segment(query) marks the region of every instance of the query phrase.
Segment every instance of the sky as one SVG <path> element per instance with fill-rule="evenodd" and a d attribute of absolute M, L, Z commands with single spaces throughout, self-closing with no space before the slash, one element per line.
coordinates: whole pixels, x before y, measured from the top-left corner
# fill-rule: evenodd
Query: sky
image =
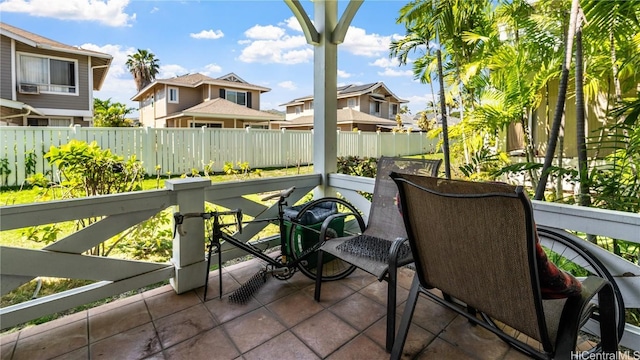
<path fill-rule="evenodd" d="M 142 48 L 151 52 L 159 59 L 160 69 L 156 78 L 161 79 L 192 73 L 201 73 L 214 78 L 233 72 L 249 83 L 267 87 L 272 90 L 261 95 L 261 110 L 285 110 L 281 105 L 296 98 L 313 94 L 313 46 L 307 44 L 299 24 L 286 4 L 280 0 L 242 1 L 201 0 L 0 0 L 0 21 L 65 44 L 110 54 L 113 58 L 107 77 L 100 91 L 94 92 L 94 97 L 120 102 L 137 109 L 139 104 L 130 100 L 136 93 L 135 82 L 125 66 L 127 56 Z M 375 83 L 381 81 L 400 98 L 409 101 L 408 107 L 414 115 L 426 107 L 426 102 L 432 99 L 431 87 L 413 79 L 411 64 L 400 66 L 396 60 L 389 57 L 389 43 L 405 35 L 404 26 L 396 24 L 399 9 L 409 0 L 365 0 L 352 22 L 343 44 L 338 46 L 338 85 Z M 301 0 L 309 16 L 313 20 L 313 3 L 309 0 Z M 339 17 L 349 1 L 339 0 Z"/>

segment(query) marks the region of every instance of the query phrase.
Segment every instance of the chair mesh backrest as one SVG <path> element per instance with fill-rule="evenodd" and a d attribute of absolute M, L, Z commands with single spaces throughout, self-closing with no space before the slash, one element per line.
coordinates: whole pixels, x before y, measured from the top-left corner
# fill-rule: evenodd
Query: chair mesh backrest
<path fill-rule="evenodd" d="M 534 262 L 532 227 L 533 221 L 529 203 L 524 194 L 517 194 L 515 187 L 504 184 L 468 182 L 400 174 L 394 174 L 400 191 L 406 225 L 419 278 L 423 286 L 440 288 L 444 292 L 480 310 L 539 341 L 544 321 L 537 318 L 536 306 L 541 312 L 541 303 L 532 272 Z M 475 197 L 471 194 L 483 194 L 489 196 Z M 456 194 L 461 197 L 451 197 L 442 195 Z"/>
<path fill-rule="evenodd" d="M 406 238 L 406 231 L 397 204 L 398 189 L 396 185 L 389 175 L 393 172 L 412 174 L 417 174 L 436 177 L 441 160 L 411 159 L 405 158 L 381 157 L 377 164 L 377 171 L 372 201 L 366 230 L 365 234 L 392 241 L 399 237 Z"/>

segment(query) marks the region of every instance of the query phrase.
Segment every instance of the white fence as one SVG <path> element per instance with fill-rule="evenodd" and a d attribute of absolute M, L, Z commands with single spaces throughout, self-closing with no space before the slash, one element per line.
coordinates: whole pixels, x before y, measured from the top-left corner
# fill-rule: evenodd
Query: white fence
<path fill-rule="evenodd" d="M 156 175 L 156 166 L 160 166 L 162 174 L 170 173 L 174 175 L 190 173 L 192 169 L 203 170 L 205 165 L 213 162 L 213 171 L 221 171 L 225 163 L 248 162 L 252 168 L 282 167 L 312 163 L 313 145 L 313 131 L 238 129 L 210 129 L 206 128 L 190 129 L 164 128 L 93 128 L 77 127 L 1 127 L 0 132 L 0 185 L 21 185 L 28 176 L 25 160 L 31 153 L 36 155 L 35 172 L 47 173 L 53 169 L 43 156 L 53 146 L 63 145 L 74 139 L 90 142 L 95 140 L 99 146 L 125 158 L 135 155 L 137 159 L 142 161 L 148 175 Z M 425 133 L 338 132 L 338 156 L 353 156 L 370 157 L 410 155 L 435 151 L 437 140 L 427 138 Z"/>

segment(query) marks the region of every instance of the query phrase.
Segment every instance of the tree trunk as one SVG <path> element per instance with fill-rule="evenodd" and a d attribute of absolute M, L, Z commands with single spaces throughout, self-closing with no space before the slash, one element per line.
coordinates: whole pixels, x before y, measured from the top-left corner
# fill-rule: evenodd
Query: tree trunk
<path fill-rule="evenodd" d="M 437 55 L 437 60 L 439 83 L 440 88 L 439 90 L 441 117 L 442 117 L 443 149 L 444 160 L 445 168 L 445 175 L 447 179 L 451 179 L 450 164 L 449 147 L 448 128 L 447 121 L 446 102 L 444 90 L 444 81 L 443 77 L 442 56 L 441 51 L 439 48 L 436 53 Z"/>
<path fill-rule="evenodd" d="M 546 150 L 545 157 L 540 180 L 536 189 L 534 200 L 543 200 L 549 174 L 548 173 L 553 160 L 555 151 L 563 113 L 565 106 L 568 79 L 569 75 L 569 71 L 571 64 L 573 39 L 574 39 L 579 6 L 579 0 L 572 0 L 572 5 L 571 9 L 568 33 L 565 49 L 565 57 L 563 61 L 562 73 L 558 93 L 558 99 L 554 113 L 554 117 L 548 145 Z"/>
<path fill-rule="evenodd" d="M 576 69 L 575 73 L 576 93 L 576 124 L 577 128 L 576 133 L 577 140 L 578 163 L 580 187 L 579 202 L 580 206 L 590 206 L 590 194 L 588 170 L 586 141 L 585 134 L 585 107 L 583 85 L 584 87 L 583 60 L 582 35 L 582 26 L 578 25 L 576 33 Z"/>

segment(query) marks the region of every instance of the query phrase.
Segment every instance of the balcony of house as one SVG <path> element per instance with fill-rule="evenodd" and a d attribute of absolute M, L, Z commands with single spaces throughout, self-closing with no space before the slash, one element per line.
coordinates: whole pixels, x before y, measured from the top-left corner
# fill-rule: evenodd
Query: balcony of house
<path fill-rule="evenodd" d="M 40 250 L 2 248 L 2 294 L 21 283 L 40 276 L 95 280 L 91 285 L 2 308 L 0 322 L 4 329 L 41 317 L 170 279 L 169 284 L 97 307 L 75 313 L 41 325 L 2 335 L 1 359 L 88 358 L 192 359 L 207 358 L 225 359 L 356 358 L 389 358 L 385 348 L 386 284 L 359 270 L 342 280 L 324 283 L 321 301 L 313 301 L 314 282 L 299 273 L 286 280 L 271 279 L 243 305 L 228 302 L 228 295 L 248 280 L 262 266 L 259 260 L 251 259 L 223 267 L 221 278 L 217 270 L 208 275 L 209 295 L 204 299 L 203 280 L 206 264 L 203 254 L 204 229 L 201 221 L 185 222 L 184 234 L 174 238 L 171 263 L 142 262 L 82 255 L 86 250 L 168 208 L 184 213 L 203 211 L 206 202 L 228 209 L 240 208 L 250 216 L 274 211 L 272 205 L 251 201 L 246 195 L 274 192 L 294 186 L 301 198 L 321 184 L 321 175 L 316 174 L 210 184 L 210 180 L 194 178 L 169 181 L 166 189 L 45 203 L 1 207 L 0 231 L 91 217 L 105 217 L 98 222 Z M 419 302 L 404 353 L 409 358 L 517 359 L 526 357 L 484 329 L 472 326 L 462 317 L 425 298 Z M 537 224 L 611 237 L 640 243 L 640 215 L 538 202 L 533 202 Z M 615 277 L 628 308 L 640 308 L 640 267 L 595 246 L 589 246 Z M 360 192 L 373 192 L 374 179 L 334 174 L 328 176 L 328 186 L 361 210 L 366 221 L 370 204 Z M 402 313 L 413 276 L 411 268 L 400 270 L 398 293 L 398 319 Z M 628 324 L 620 345 L 640 351 L 640 328 Z M 246 255 L 236 248 L 222 246 L 223 262 Z M 247 241 L 260 231 L 260 227 L 247 227 L 241 236 Z M 267 236 L 264 247 L 274 246 L 279 239 Z M 223 286 L 222 297 L 217 289 L 221 279 Z"/>

